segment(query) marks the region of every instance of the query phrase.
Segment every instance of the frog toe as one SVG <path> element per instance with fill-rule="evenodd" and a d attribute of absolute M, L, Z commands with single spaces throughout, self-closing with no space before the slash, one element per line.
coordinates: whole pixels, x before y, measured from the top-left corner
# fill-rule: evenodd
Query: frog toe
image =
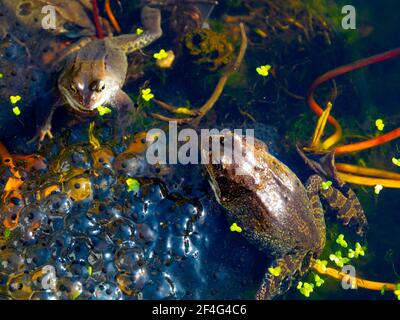
<path fill-rule="evenodd" d="M 38 147 L 40 150 L 41 144 L 46 138 L 47 136 L 49 139 L 53 139 L 54 137 L 51 131 L 51 127 L 49 125 L 38 130 L 37 134 L 30 140 L 26 143 L 31 144 L 32 144 L 36 142 L 38 143 Z"/>
<path fill-rule="evenodd" d="M 302 275 L 308 270 L 309 264 L 306 266 L 303 265 L 304 256 L 300 254 L 293 256 L 286 256 L 277 260 L 275 267 L 270 267 L 264 277 L 261 285 L 256 295 L 256 300 L 271 300 L 277 296 L 282 294 L 288 290 L 292 285 L 293 280 L 298 273 Z"/>

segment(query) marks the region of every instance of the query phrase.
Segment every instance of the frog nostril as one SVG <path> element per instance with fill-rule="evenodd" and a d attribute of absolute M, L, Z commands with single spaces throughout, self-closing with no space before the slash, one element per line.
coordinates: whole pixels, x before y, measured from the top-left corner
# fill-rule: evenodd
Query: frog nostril
<path fill-rule="evenodd" d="M 100 80 L 96 80 L 94 81 L 90 84 L 89 88 L 91 91 L 95 91 L 100 92 L 104 90 L 105 89 L 105 85 L 104 81 Z"/>

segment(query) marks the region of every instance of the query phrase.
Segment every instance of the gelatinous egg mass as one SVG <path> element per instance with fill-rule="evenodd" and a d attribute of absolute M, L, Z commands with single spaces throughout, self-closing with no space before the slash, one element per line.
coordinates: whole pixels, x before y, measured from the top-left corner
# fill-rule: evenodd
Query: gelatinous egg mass
<path fill-rule="evenodd" d="M 15 164 L 20 178 L 16 178 L 6 165 L 0 167 L 0 299 L 99 299 L 103 300 L 132 299 L 235 298 L 240 287 L 251 287 L 250 291 L 242 290 L 250 299 L 258 285 L 259 278 L 246 283 L 245 269 L 255 263 L 245 260 L 252 255 L 259 255 L 256 249 L 250 249 L 245 241 L 231 233 L 223 212 L 209 199 L 204 192 L 207 181 L 202 177 L 201 168 L 150 167 L 142 154 L 136 150 L 116 153 L 110 149 L 83 143 L 62 148 L 44 161 L 43 157 L 27 157 Z M 128 182 L 135 181 L 134 188 L 129 188 Z M 259 268 L 259 277 L 264 269 Z"/>

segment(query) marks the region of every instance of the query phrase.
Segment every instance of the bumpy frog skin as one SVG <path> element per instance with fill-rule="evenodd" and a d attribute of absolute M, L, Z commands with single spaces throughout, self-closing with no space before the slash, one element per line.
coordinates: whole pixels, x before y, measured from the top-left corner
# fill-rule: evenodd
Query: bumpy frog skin
<path fill-rule="evenodd" d="M 160 10 L 146 6 L 142 10 L 141 18 L 145 31 L 140 35 L 124 35 L 93 40 L 85 38 L 69 49 L 64 67 L 58 81 L 58 87 L 62 97 L 69 108 L 79 115 L 93 115 L 97 107 L 104 104 L 110 104 L 119 109 L 119 124 L 122 128 L 128 124 L 128 114 L 135 111 L 134 105 L 128 95 L 121 90 L 124 83 L 127 71 L 127 59 L 126 55 L 147 46 L 162 35 Z M 37 137 L 41 142 L 47 135 L 51 137 L 51 121 L 54 111 L 54 107 L 44 116 L 44 120 Z"/>
<path fill-rule="evenodd" d="M 323 190 L 322 183 L 326 179 L 318 175 L 312 175 L 304 186 L 295 174 L 286 166 L 268 152 L 265 144 L 255 139 L 253 149 L 245 137 L 233 136 L 238 139 L 246 155 L 240 160 L 236 160 L 230 163 L 222 156 L 220 164 L 205 164 L 212 187 L 220 204 L 227 209 L 229 221 L 237 223 L 242 229 L 244 237 L 262 251 L 271 255 L 276 259 L 273 265 L 281 267 L 281 273 L 277 276 L 267 273 L 257 294 L 257 299 L 270 299 L 283 292 L 285 286 L 289 287 L 295 276 L 301 276 L 309 269 L 311 258 L 316 259 L 324 248 L 326 236 L 324 213 L 320 200 L 320 196 L 334 209 L 338 212 L 338 219 L 347 224 L 351 222 L 358 225 L 358 233 L 361 234 L 366 226 L 366 219 L 363 211 L 354 193 L 348 187 L 345 192 L 346 196 L 340 191 L 332 187 L 327 190 Z M 248 170 L 246 175 L 236 175 L 238 168 Z M 210 150 L 202 150 L 204 156 L 211 156 Z M 223 138 L 221 135 L 221 154 L 223 154 Z"/>

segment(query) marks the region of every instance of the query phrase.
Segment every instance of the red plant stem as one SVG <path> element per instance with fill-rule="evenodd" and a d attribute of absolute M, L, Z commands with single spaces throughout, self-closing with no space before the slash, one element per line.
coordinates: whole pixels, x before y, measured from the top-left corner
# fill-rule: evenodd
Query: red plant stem
<path fill-rule="evenodd" d="M 100 22 L 99 11 L 97 3 L 97 0 L 92 0 L 92 2 L 94 21 L 95 25 L 97 34 L 97 38 L 102 39 L 104 38 L 104 35 L 102 27 Z"/>
<path fill-rule="evenodd" d="M 311 109 L 319 116 L 322 114 L 323 110 L 314 99 L 313 95 L 315 90 L 323 83 L 337 76 L 362 68 L 366 66 L 393 58 L 400 55 L 400 48 L 396 48 L 373 56 L 358 60 L 349 64 L 336 68 L 327 72 L 316 79 L 311 85 L 307 93 L 307 101 Z M 400 136 L 400 128 L 398 128 L 382 136 L 365 141 L 341 146 L 335 149 L 337 154 L 343 154 L 368 149 L 392 140 Z M 336 128 L 341 127 L 334 117 L 329 116 L 328 121 L 330 123 Z"/>
<path fill-rule="evenodd" d="M 338 154 L 345 154 L 349 153 L 363 150 L 375 147 L 376 146 L 380 145 L 400 137 L 400 128 L 398 128 L 386 134 L 381 136 L 364 141 L 340 146 L 335 149 L 335 153 Z"/>

